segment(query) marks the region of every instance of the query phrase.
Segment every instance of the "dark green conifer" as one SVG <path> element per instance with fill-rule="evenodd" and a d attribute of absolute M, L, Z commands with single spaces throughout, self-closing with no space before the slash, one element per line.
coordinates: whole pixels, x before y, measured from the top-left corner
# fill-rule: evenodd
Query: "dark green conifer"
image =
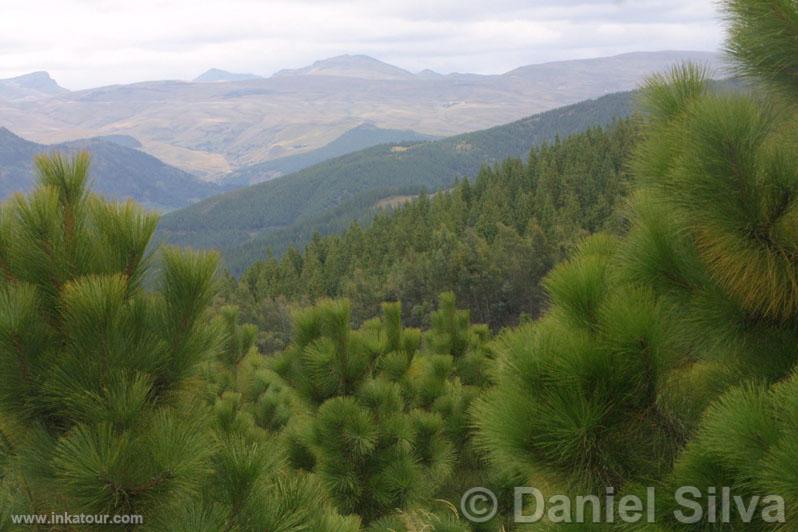
<path fill-rule="evenodd" d="M 146 251 L 158 218 L 129 203 L 109 203 L 86 191 L 89 156 L 83 152 L 71 159 L 58 155 L 38 158 L 39 187 L 27 196 L 18 196 L 3 204 L 0 226 L 0 381 L 0 425 L 5 446 L 2 485 L 4 508 L 13 513 L 79 513 L 138 514 L 152 524 L 195 498 L 207 472 L 214 447 L 204 424 L 202 407 L 192 385 L 196 365 L 218 347 L 217 330 L 206 325 L 206 314 L 213 292 L 216 258 L 211 254 L 164 250 L 156 292 L 141 286 L 151 260 Z"/>
<path fill-rule="evenodd" d="M 599 235 L 583 243 L 572 259 L 556 268 L 544 281 L 553 306 L 541 321 L 504 334 L 497 345 L 496 387 L 480 400 L 474 413 L 482 444 L 496 466 L 526 484 L 544 486 L 552 492 L 600 492 L 608 485 L 633 494 L 646 485 L 657 485 L 665 494 L 683 485 L 720 491 L 725 486 L 741 497 L 782 495 L 789 509 L 796 509 L 795 484 L 790 466 L 797 458 L 790 412 L 798 338 L 798 165 L 794 156 L 796 133 L 794 105 L 781 89 L 779 96 L 713 93 L 700 68 L 683 65 L 667 77 L 655 77 L 645 89 L 643 138 L 633 164 L 640 185 L 633 199 L 630 232 L 622 239 Z M 743 62 L 742 71 L 764 77 L 782 89 L 789 85 L 789 57 L 795 57 L 794 28 L 798 13 L 794 1 L 731 1 L 725 4 L 733 24 L 730 47 Z M 677 529 L 672 498 L 659 498 L 661 527 Z M 770 530 L 757 510 L 754 523 L 743 524 L 738 519 L 726 527 L 731 530 Z M 719 529 L 705 521 L 689 529 Z"/>

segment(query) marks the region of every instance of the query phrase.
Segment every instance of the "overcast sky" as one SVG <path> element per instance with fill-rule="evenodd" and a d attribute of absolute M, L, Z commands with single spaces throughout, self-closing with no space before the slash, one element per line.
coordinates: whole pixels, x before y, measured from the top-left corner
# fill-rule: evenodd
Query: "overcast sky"
<path fill-rule="evenodd" d="M 212 0 L 0 0 L 0 79 L 38 70 L 47 70 L 61 84 L 71 89 L 155 79 L 191 79 L 210 67 L 268 75 L 282 68 L 298 68 L 316 60 L 346 53 L 365 54 L 413 71 L 429 68 L 443 73 L 454 72 L 501 73 L 522 65 L 557 60 L 602 56 L 640 50 L 717 50 L 721 45 L 723 32 L 713 0 Z"/>

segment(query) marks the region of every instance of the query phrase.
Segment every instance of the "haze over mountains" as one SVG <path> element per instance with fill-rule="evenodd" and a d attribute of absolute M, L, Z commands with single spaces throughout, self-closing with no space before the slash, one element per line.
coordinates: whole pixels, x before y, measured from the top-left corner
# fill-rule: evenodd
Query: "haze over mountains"
<path fill-rule="evenodd" d="M 560 62 L 522 67 L 501 75 L 413 73 L 366 56 L 342 56 L 317 62 L 304 68 L 282 71 L 269 78 L 211 70 L 193 81 L 153 81 L 68 92 L 42 73 L 0 81 L 0 125 L 29 140 L 47 144 L 107 135 L 128 135 L 141 144 L 141 149 L 167 164 L 207 180 L 224 180 L 226 175 L 239 176 L 239 182 L 256 182 L 282 174 L 281 163 L 248 172 L 253 166 L 314 152 L 364 124 L 383 130 L 408 132 L 409 140 L 422 136 L 448 136 L 508 123 L 536 113 L 610 93 L 634 88 L 648 75 L 681 61 L 693 61 L 719 68 L 722 62 L 717 54 L 705 52 L 652 52 L 626 54 L 614 57 Z"/>
<path fill-rule="evenodd" d="M 169 210 L 185 206 L 213 194 L 221 192 L 225 189 L 213 183 L 204 182 L 181 170 L 170 166 L 147 154 L 135 149 L 136 140 L 122 135 L 85 139 L 54 145 L 42 145 L 22 139 L 5 128 L 0 127 L 0 199 L 4 199 L 16 192 L 28 192 L 35 183 L 34 157 L 39 154 L 52 152 L 73 153 L 79 150 L 88 150 L 92 155 L 91 177 L 93 190 L 107 198 L 116 199 L 133 199 L 152 209 Z"/>

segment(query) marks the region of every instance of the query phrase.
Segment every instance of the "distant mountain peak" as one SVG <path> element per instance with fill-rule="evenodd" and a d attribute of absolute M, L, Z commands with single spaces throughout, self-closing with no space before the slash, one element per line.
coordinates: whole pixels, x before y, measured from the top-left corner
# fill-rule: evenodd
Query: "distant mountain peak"
<path fill-rule="evenodd" d="M 26 140 L 14 133 L 6 127 L 0 126 L 0 144 L 8 144 L 29 143 L 31 142 Z"/>
<path fill-rule="evenodd" d="M 392 66 L 384 62 L 370 56 L 361 54 L 343 54 L 340 55 L 320 60 L 314 62 L 313 66 L 347 65 L 345 66 L 358 65 Z"/>
<path fill-rule="evenodd" d="M 56 81 L 52 78 L 48 72 L 44 71 L 37 71 L 1 81 L 11 82 L 21 87 L 41 90 L 44 89 L 56 89 L 62 91 L 66 90 L 58 85 Z"/>
<path fill-rule="evenodd" d="M 0 79 L 0 97 L 4 96 L 11 99 L 28 99 L 45 96 L 50 96 L 70 92 L 62 87 L 45 71 L 34 72 L 7 79 Z"/>
<path fill-rule="evenodd" d="M 275 74 L 276 77 L 293 76 L 307 76 L 305 75 L 347 77 L 367 79 L 384 79 L 389 80 L 412 79 L 416 76 L 408 71 L 366 55 L 355 54 L 357 55 L 344 54 L 326 59 L 316 61 L 311 65 L 303 68 L 283 70 Z"/>
<path fill-rule="evenodd" d="M 195 82 L 220 82 L 243 81 L 261 79 L 263 77 L 250 73 L 235 73 L 216 68 L 211 68 L 193 80 Z"/>
<path fill-rule="evenodd" d="M 424 69 L 417 74 L 417 77 L 423 79 L 435 79 L 444 78 L 445 76 L 438 72 L 434 71 L 430 69 Z"/>

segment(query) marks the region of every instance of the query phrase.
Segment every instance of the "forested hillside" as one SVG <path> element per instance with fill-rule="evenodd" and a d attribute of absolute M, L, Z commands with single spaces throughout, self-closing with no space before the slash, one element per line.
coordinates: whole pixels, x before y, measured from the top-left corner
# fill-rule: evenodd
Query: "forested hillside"
<path fill-rule="evenodd" d="M 382 301 L 401 301 L 407 322 L 416 325 L 426 324 L 439 293 L 451 290 L 477 321 L 497 327 L 516 323 L 521 316 L 536 317 L 546 302 L 539 282 L 552 265 L 565 258 L 576 242 L 597 231 L 618 229 L 619 221 L 614 214 L 628 191 L 629 179 L 626 169 L 638 134 L 633 121 L 627 119 L 604 129 L 596 128 L 532 150 L 525 161 L 510 159 L 481 171 L 475 179 L 462 181 L 449 191 L 430 196 L 425 194 L 393 210 L 381 212 L 366 229 L 356 222 L 339 235 L 315 236 L 302 252 L 292 247 L 282 256 L 255 263 L 244 273 L 239 287 L 227 296 L 244 308 L 243 319 L 266 325 L 263 320 L 274 315 L 265 309 L 289 302 L 309 303 L 323 297 L 346 297 L 352 302 L 354 317 L 360 321 L 376 314 Z"/>
<path fill-rule="evenodd" d="M 605 125 L 620 117 L 628 116 L 633 108 L 633 93 L 619 93 L 547 112 L 507 125 L 432 142 L 405 144 L 383 145 L 331 160 L 294 174 L 211 198 L 190 207 L 164 217 L 159 228 L 159 235 L 168 242 L 200 248 L 221 249 L 226 265 L 238 274 L 255 260 L 264 258 L 268 248 L 279 254 L 291 244 L 298 245 L 308 242 L 315 232 L 325 234 L 344 229 L 354 220 L 365 222 L 373 215 L 375 205 L 380 199 L 399 194 L 416 194 L 425 189 L 430 192 L 452 186 L 457 179 L 475 175 L 482 165 L 500 162 L 509 157 L 525 157 L 531 147 L 599 125 Z"/>

